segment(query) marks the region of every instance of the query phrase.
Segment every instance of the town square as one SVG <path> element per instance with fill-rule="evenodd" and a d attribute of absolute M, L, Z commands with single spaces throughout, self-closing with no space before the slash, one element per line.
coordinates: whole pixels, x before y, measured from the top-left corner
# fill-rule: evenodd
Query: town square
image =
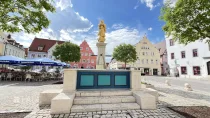
<path fill-rule="evenodd" d="M 41 0 L 19 1 L 6 0 L 0 2 L 0 12 L 1 16 L 0 21 L 0 118 L 210 118 L 210 44 L 209 40 L 210 36 L 210 2 L 207 0 L 138 0 L 131 0 L 118 1 L 108 0 L 104 1 L 94 0 L 83 1 L 79 0 Z"/>

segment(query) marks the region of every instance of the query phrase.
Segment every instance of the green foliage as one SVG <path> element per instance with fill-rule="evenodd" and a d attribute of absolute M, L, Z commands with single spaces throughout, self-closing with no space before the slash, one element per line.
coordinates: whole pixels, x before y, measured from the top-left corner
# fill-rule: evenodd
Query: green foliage
<path fill-rule="evenodd" d="M 62 44 L 56 46 L 56 48 L 53 53 L 53 56 L 55 56 L 55 58 L 61 60 L 63 62 L 79 62 L 80 60 L 81 55 L 80 52 L 80 47 L 77 45 L 70 42 L 66 42 Z"/>
<path fill-rule="evenodd" d="M 31 69 L 33 67 L 29 66 L 25 66 L 21 67 L 21 69 L 22 70 L 26 71 Z"/>
<path fill-rule="evenodd" d="M 125 67 L 126 67 L 126 63 L 133 62 L 135 62 L 137 59 L 137 53 L 135 47 L 129 44 L 122 44 L 118 46 L 115 48 L 114 47 L 113 58 L 116 59 L 118 61 L 123 62 L 125 63 Z"/>
<path fill-rule="evenodd" d="M 57 67 L 55 73 L 60 73 L 59 67 Z"/>
<path fill-rule="evenodd" d="M 29 33 L 35 33 L 40 31 L 44 28 L 46 28 L 49 26 L 50 22 L 48 19 L 45 14 L 47 12 L 54 12 L 55 10 L 54 6 L 52 4 L 52 0 L 0 0 L 0 28 L 2 31 L 9 32 L 18 32 L 23 31 Z"/>
<path fill-rule="evenodd" d="M 47 72 L 46 69 L 46 68 L 47 67 L 43 66 L 41 71 L 42 73 Z"/>
<path fill-rule="evenodd" d="M 197 40 L 202 40 L 206 38 L 210 38 L 210 1 L 208 0 L 178 0 L 176 3 L 175 7 L 171 7 L 170 2 L 167 2 L 162 9 L 160 19 L 166 22 L 166 23 L 163 27 L 163 29 L 166 33 L 168 36 L 172 35 L 174 40 L 178 40 L 181 43 L 185 44 L 196 41 Z"/>
<path fill-rule="evenodd" d="M 150 83 L 142 82 L 141 83 L 141 84 L 152 85 Z"/>

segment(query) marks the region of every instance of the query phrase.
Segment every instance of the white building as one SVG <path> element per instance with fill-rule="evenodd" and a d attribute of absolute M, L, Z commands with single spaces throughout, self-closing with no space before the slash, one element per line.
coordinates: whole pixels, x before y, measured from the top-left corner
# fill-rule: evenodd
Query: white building
<path fill-rule="evenodd" d="M 187 45 L 179 44 L 178 42 L 174 42 L 171 38 L 172 37 L 168 37 L 167 39 L 166 37 L 166 42 L 168 57 L 168 62 L 170 69 L 170 74 L 171 76 L 175 76 L 177 73 L 180 77 L 189 78 L 196 78 L 201 79 L 201 78 L 205 79 L 209 77 L 210 73 L 210 46 L 208 45 L 209 44 L 204 42 L 207 40 L 192 42 L 194 43 L 190 43 Z"/>
<path fill-rule="evenodd" d="M 18 43 L 12 38 L 10 34 L 8 35 L 4 34 L 6 33 L 0 32 L 0 55 L 10 55 L 22 58 L 25 58 L 25 51 L 23 47 L 24 46 Z"/>
<path fill-rule="evenodd" d="M 55 58 L 52 53 L 56 46 L 57 45 L 64 43 L 64 41 L 60 41 L 47 39 L 39 38 L 34 38 L 34 39 L 30 46 L 28 50 L 28 57 L 26 58 L 41 58 L 45 57 L 49 58 L 53 60 L 55 60 Z M 39 69 L 41 68 L 41 66 L 37 66 L 34 68 Z"/>

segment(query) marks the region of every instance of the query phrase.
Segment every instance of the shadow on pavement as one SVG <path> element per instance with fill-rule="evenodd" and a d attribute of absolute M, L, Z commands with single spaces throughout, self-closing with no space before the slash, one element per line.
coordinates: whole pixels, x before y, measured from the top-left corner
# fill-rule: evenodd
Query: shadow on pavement
<path fill-rule="evenodd" d="M 161 92 L 163 92 L 169 94 L 173 94 L 181 96 L 187 98 L 189 98 L 201 100 L 205 100 L 210 102 L 210 94 L 209 96 L 207 95 L 199 94 L 188 91 L 185 91 L 174 89 L 165 88 L 155 87 L 156 89 L 157 90 Z"/>

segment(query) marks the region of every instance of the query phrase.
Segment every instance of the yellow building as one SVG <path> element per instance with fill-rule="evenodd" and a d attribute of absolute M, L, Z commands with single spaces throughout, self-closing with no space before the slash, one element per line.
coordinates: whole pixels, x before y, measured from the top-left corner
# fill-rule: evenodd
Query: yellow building
<path fill-rule="evenodd" d="M 135 46 L 137 54 L 137 58 L 138 58 L 136 62 L 132 63 L 128 63 L 126 66 L 127 69 L 130 69 L 141 70 L 141 73 L 145 73 L 147 75 L 161 75 L 160 57 L 160 54 L 158 49 L 148 40 L 146 36 L 144 36 L 143 39 L 138 42 Z M 109 65 L 109 68 L 112 69 L 124 69 L 125 67 L 123 62 L 119 62 L 115 60 L 112 60 Z"/>
<path fill-rule="evenodd" d="M 3 38 L 5 37 L 2 37 L 3 33 L 1 31 L 0 33 L 0 56 L 4 55 L 4 50 L 5 46 L 4 42 L 5 42 Z"/>
<path fill-rule="evenodd" d="M 138 58 L 136 62 L 134 63 L 132 63 L 132 65 L 135 69 L 140 70 L 141 70 L 141 72 L 146 74 L 147 75 L 159 75 L 161 74 L 160 59 L 160 54 L 158 49 L 148 40 L 146 36 L 144 36 L 143 39 L 138 42 L 135 46 L 137 54 L 137 58 Z"/>

